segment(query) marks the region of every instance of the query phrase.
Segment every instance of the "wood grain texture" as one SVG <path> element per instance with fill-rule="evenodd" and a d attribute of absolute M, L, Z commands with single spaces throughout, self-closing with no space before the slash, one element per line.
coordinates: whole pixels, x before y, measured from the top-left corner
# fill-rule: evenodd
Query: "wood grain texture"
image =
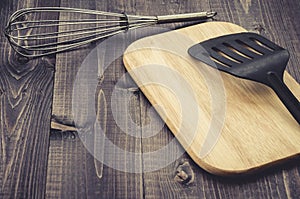
<path fill-rule="evenodd" d="M 273 91 L 265 86 L 251 81 L 233 77 L 225 73 L 220 73 L 221 82 L 216 75 L 216 70 L 192 58 L 187 52 L 189 47 L 200 42 L 223 35 L 244 32 L 242 27 L 226 22 L 208 22 L 201 24 L 141 39 L 130 45 L 124 54 L 124 62 L 128 71 L 152 104 L 159 106 L 158 112 L 176 137 L 199 166 L 215 174 L 226 175 L 249 172 L 285 159 L 297 156 L 300 152 L 300 134 L 300 127 Z M 300 86 L 287 72 L 284 77 L 287 85 L 300 100 Z M 212 92 L 222 93 L 221 88 L 225 90 L 225 96 L 213 95 Z M 283 131 L 289 132 L 286 136 L 282 136 Z M 208 79 L 213 80 L 214 86 Z M 173 92 L 168 92 L 165 88 L 169 89 Z M 222 126 L 217 125 L 223 121 Z M 185 80 L 189 87 L 185 86 Z M 194 95 L 196 102 L 192 100 Z M 212 144 L 205 144 L 212 141 Z M 168 81 L 163 81 L 164 77 Z M 217 104 L 218 108 L 213 108 Z M 220 105 L 225 109 L 219 108 Z M 175 71 L 178 75 L 171 71 Z M 205 151 L 203 155 L 200 154 Z"/>
<path fill-rule="evenodd" d="M 142 191 L 142 180 L 140 174 L 132 175 L 119 171 L 117 171 L 104 165 L 98 160 L 91 155 L 81 142 L 77 134 L 75 140 L 77 144 L 78 148 L 73 148 L 69 145 L 65 145 L 64 141 L 59 141 L 61 147 L 68 150 L 58 155 L 50 149 L 49 161 L 58 162 L 62 168 L 62 173 L 57 173 L 57 170 L 49 166 L 48 170 L 47 187 L 46 195 L 50 198 L 54 198 L 58 196 L 63 198 L 69 196 L 82 198 L 86 197 L 93 198 L 100 196 L 104 198 L 141 198 L 143 194 Z M 83 60 L 95 45 L 91 45 L 77 51 L 67 53 L 57 56 L 56 63 L 56 70 L 53 113 L 57 119 L 65 123 L 73 123 L 72 100 L 73 85 L 75 81 L 77 73 Z M 125 70 L 121 63 L 121 58 L 110 65 L 103 78 L 99 83 L 95 99 L 98 108 L 97 115 L 97 119 L 102 129 L 105 129 L 108 139 L 113 140 L 113 143 L 124 149 L 140 153 L 140 140 L 132 138 L 124 133 L 119 128 L 112 119 L 111 107 L 109 105 L 111 92 L 115 82 L 124 74 Z M 62 1 L 61 5 L 75 7 L 85 8 L 116 12 L 121 12 L 125 10 L 131 12 L 131 6 L 122 1 L 112 1 L 108 2 L 98 1 L 77 1 L 76 5 L 71 1 Z M 113 151 L 105 150 L 105 142 L 97 138 L 95 133 L 95 138 L 94 146 L 89 146 L 103 155 L 102 158 L 115 159 L 124 156 L 118 167 L 120 167 L 127 162 L 132 162 L 123 154 L 118 154 Z M 85 129 L 89 129 L 90 125 L 89 121 L 85 121 L 85 115 L 81 115 L 82 121 L 76 121 L 78 126 L 85 126 Z M 124 107 L 128 102 L 120 99 L 115 106 L 120 107 Z M 139 110 L 133 110 L 130 116 L 138 118 Z M 138 99 L 131 101 L 133 107 L 138 107 Z M 129 115 L 129 112 L 120 110 L 119 114 L 123 116 Z M 73 183 L 64 183 L 71 182 L 71 178 L 78 179 Z M 121 88 L 122 92 L 127 93 L 127 88 Z M 64 158 L 66 152 L 69 156 L 69 160 Z M 140 164 L 141 158 L 137 158 L 137 163 Z M 64 171 L 68 168 L 68 174 Z M 127 183 L 129 186 L 122 186 Z M 73 150 L 78 151 L 73 154 Z M 62 16 L 67 18 L 71 16 Z M 99 67 L 95 66 L 96 70 Z"/>
<path fill-rule="evenodd" d="M 29 61 L 15 54 L 10 47 L 3 34 L 3 30 L 10 14 L 18 9 L 25 7 L 46 6 L 47 2 L 27 0 L 29 1 L 1 1 L 1 22 L 0 22 L 1 36 L 0 42 L 1 46 L 0 50 L 1 54 L 0 65 L 0 88 L 1 92 L 0 101 L 0 151 L 0 198 L 43 198 L 45 194 L 46 186 L 47 154 L 48 154 L 49 138 L 53 84 L 54 66 L 48 58 Z M 55 5 L 57 1 L 51 3 Z"/>
<path fill-rule="evenodd" d="M 68 196 L 94 198 L 178 198 L 299 198 L 299 160 L 284 165 L 267 173 L 261 173 L 252 177 L 245 177 L 237 179 L 223 179 L 212 176 L 200 168 L 185 154 L 175 162 L 164 168 L 154 172 L 150 172 L 138 175 L 127 173 L 126 174 L 104 166 L 102 178 L 98 179 L 94 163 L 94 158 L 86 151 L 76 135 L 74 140 L 62 137 L 66 132 L 51 133 L 49 161 L 47 180 L 47 198 L 61 198 Z M 260 0 L 242 1 L 237 0 L 233 1 L 217 0 L 198 1 L 192 0 L 183 1 L 171 0 L 161 1 L 139 0 L 129 1 L 109 1 L 111 2 L 96 1 L 97 9 L 116 12 L 126 11 L 131 14 L 170 14 L 205 10 L 210 9 L 218 12 L 217 19 L 236 23 L 249 30 L 261 33 L 291 51 L 291 58 L 288 68 L 292 76 L 299 81 L 299 30 L 299 24 L 296 19 L 299 18 L 299 3 L 294 1 L 287 1 L 273 0 L 266 2 Z M 66 123 L 72 122 L 71 107 L 70 103 L 72 96 L 72 84 L 77 68 L 88 52 L 86 50 L 85 55 L 74 54 L 68 58 L 61 55 L 57 70 L 56 76 L 60 83 L 56 82 L 55 89 L 54 114 L 66 119 Z M 152 107 L 140 91 L 135 91 L 136 98 L 133 102 L 130 112 L 135 112 L 135 120 L 144 125 L 149 125 L 149 119 L 154 120 L 149 127 L 157 131 L 160 120 L 158 116 L 150 117 L 147 111 Z M 175 138 L 166 126 L 158 134 L 150 139 L 143 139 L 140 146 L 133 144 L 137 141 L 127 140 L 126 145 L 132 146 L 131 151 L 150 151 L 161 148 Z M 120 59 L 105 76 L 106 83 L 101 84 L 108 101 L 112 86 L 125 71 Z M 180 183 L 176 178 L 178 167 L 182 162 L 189 162 L 190 168 L 194 173 L 193 183 L 186 185 L 187 180 Z M 118 130 L 108 114 L 107 127 L 107 132 L 116 135 L 109 138 L 120 145 L 120 139 L 117 135 Z M 75 7 L 90 7 L 95 4 L 93 0 L 85 1 L 65 1 L 64 5 Z M 181 23 L 177 24 L 164 25 L 164 27 L 171 28 L 180 27 Z M 107 156 L 114 156 L 111 151 Z M 248 7 L 248 14 L 244 11 Z M 71 172 L 73 177 L 68 177 Z M 151 164 L 155 165 L 154 160 Z M 140 116 L 137 114 L 141 111 Z"/>
<path fill-rule="evenodd" d="M 72 118 L 72 96 L 73 84 L 76 77 L 76 74 L 80 65 L 89 52 L 89 50 L 93 48 L 93 44 L 88 45 L 75 51 L 71 51 L 66 53 L 60 54 L 56 57 L 56 71 L 54 85 L 54 89 L 53 110 L 53 114 L 56 118 L 61 120 L 65 120 L 65 122 L 71 122 Z M 76 7 L 86 9 L 96 9 L 96 1 L 75 1 L 61 0 L 60 5 L 62 7 Z M 68 20 L 76 18 L 76 14 L 64 13 L 59 16 L 59 20 Z M 99 8 L 100 10 L 106 8 L 106 3 L 102 3 Z M 71 28 L 62 26 L 60 31 L 66 31 L 65 28 Z"/>
<path fill-rule="evenodd" d="M 273 172 L 263 173 L 258 175 L 253 178 L 245 177 L 237 179 L 222 179 L 212 177 L 196 167 L 191 166 L 195 173 L 195 182 L 188 186 L 184 184 L 178 188 L 173 180 L 174 175 L 177 165 L 173 164 L 166 168 L 168 171 L 162 170 L 152 173 L 146 174 L 145 182 L 148 189 L 145 189 L 145 195 L 149 198 L 161 197 L 166 195 L 166 193 L 181 193 L 174 198 L 298 198 L 300 193 L 296 187 L 299 187 L 299 180 L 297 180 L 299 174 L 298 159 L 293 163 L 288 163 L 277 169 L 270 170 Z M 290 2 L 286 1 L 271 1 L 269 5 L 261 1 L 253 1 L 248 14 L 245 14 L 239 1 L 230 2 L 228 1 L 209 1 L 211 9 L 218 12 L 217 19 L 224 20 L 240 24 L 246 29 L 261 33 L 280 43 L 280 45 L 286 46 L 285 42 L 292 43 L 293 47 L 289 48 L 292 56 L 289 63 L 289 69 L 292 75 L 299 83 L 299 71 L 297 65 L 299 65 L 299 55 L 299 49 L 297 46 L 297 41 L 299 37 L 299 28 L 291 27 L 284 29 L 283 24 L 295 23 L 294 17 L 297 15 L 295 11 L 300 5 L 293 3 L 293 8 L 289 8 Z M 149 142 L 149 146 L 161 147 L 165 145 L 160 145 L 159 139 Z M 276 15 L 285 21 L 279 24 L 277 17 L 273 19 L 273 12 L 268 11 L 272 9 L 277 11 Z M 161 178 L 159 177 L 165 173 L 170 174 L 164 178 L 164 182 L 158 184 L 154 181 Z M 284 38 L 289 36 L 289 32 L 295 32 L 292 41 Z M 278 23 L 275 27 L 268 24 L 272 22 Z M 170 140 L 174 137 L 170 136 L 165 139 Z M 197 1 L 191 4 L 196 7 Z M 185 3 L 191 3 L 190 1 L 186 1 Z M 285 34 L 280 33 L 284 30 Z M 290 15 L 285 14 L 290 12 Z M 281 12 L 283 8 L 285 11 Z"/>
<path fill-rule="evenodd" d="M 136 175 L 120 171 L 103 164 L 98 159 L 101 158 L 107 162 L 109 159 L 116 160 L 120 159 L 120 161 L 115 161 L 116 167 L 125 168 L 126 166 L 134 168 L 135 164 L 141 165 L 141 157 L 136 159 L 128 159 L 125 154 L 116 153 L 108 147 L 104 141 L 97 138 L 97 133 L 91 132 L 95 142 L 88 146 L 89 151 L 82 142 L 85 136 L 82 132 L 78 132 L 67 131 L 63 132 L 57 131 L 52 131 L 50 138 L 51 142 L 49 160 L 46 197 L 51 198 L 64 198 L 68 197 L 77 198 L 94 198 L 98 197 L 109 198 L 141 198 L 143 194 L 142 183 L 142 176 L 138 170 Z M 116 123 L 113 119 L 110 103 L 112 91 L 114 86 L 114 81 L 104 79 L 98 86 L 96 99 L 98 110 L 97 119 L 102 128 L 106 129 L 105 136 L 117 146 L 125 150 L 140 153 L 141 140 L 127 135 Z M 134 107 L 138 107 L 138 96 L 133 96 L 130 101 L 126 100 L 118 100 L 115 105 L 119 111 L 119 115 L 124 117 L 129 115 L 136 123 L 139 118 L 140 109 L 125 110 L 119 107 L 124 107 L 129 103 Z M 109 70 L 104 73 L 105 77 L 114 76 L 114 71 L 119 70 L 121 58 L 111 65 Z M 124 99 L 127 99 L 128 91 L 126 87 L 118 88 Z M 104 156 L 102 157 L 97 156 L 97 160 L 91 153 L 91 148 Z M 129 120 L 124 123 L 130 125 Z M 88 129 L 89 125 L 84 127 Z"/>

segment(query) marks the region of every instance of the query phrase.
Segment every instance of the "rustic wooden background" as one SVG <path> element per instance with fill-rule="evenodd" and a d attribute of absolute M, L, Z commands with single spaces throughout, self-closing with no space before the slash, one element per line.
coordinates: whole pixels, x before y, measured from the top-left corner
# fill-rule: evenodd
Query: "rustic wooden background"
<path fill-rule="evenodd" d="M 173 163 L 164 168 L 154 172 L 134 174 L 118 171 L 100 163 L 85 149 L 79 138 L 78 133 L 70 128 L 51 128 L 50 124 L 51 120 L 61 124 L 73 125 L 72 104 L 72 89 L 76 74 L 82 62 L 95 44 L 79 50 L 25 62 L 12 51 L 3 33 L 1 33 L 0 48 L 0 150 L 0 198 L 162 198 L 300 198 L 300 174 L 299 159 L 294 160 L 256 175 L 236 178 L 222 178 L 211 175 L 200 168 L 185 154 Z M 125 12 L 131 14 L 158 15 L 211 10 L 218 12 L 217 20 L 229 21 L 240 25 L 251 31 L 260 33 L 289 50 L 291 54 L 288 70 L 296 80 L 300 83 L 300 22 L 300 1 L 278 0 L 265 1 L 261 0 L 205 0 L 201 1 L 191 0 L 112 0 L 108 1 L 98 0 L 1 0 L 0 5 L 1 18 L 0 23 L 0 29 L 3 30 L 10 14 L 17 10 L 25 7 L 48 6 L 63 6 L 85 8 L 116 12 Z M 98 117 L 100 123 L 106 131 L 108 138 L 118 146 L 128 151 L 142 153 L 163 147 L 173 139 L 171 132 L 165 127 L 156 136 L 146 139 L 138 139 L 121 132 L 112 117 L 109 102 L 112 89 L 117 80 L 126 72 L 120 56 L 105 72 L 103 78 L 99 82 L 97 95 Z M 124 94 L 133 94 L 130 100 L 130 109 L 121 113 L 125 119 L 131 119 L 142 126 L 148 124 L 151 119 L 151 127 L 155 130 L 161 121 L 157 116 L 149 118 L 148 110 L 152 106 L 134 84 L 125 83 L 122 87 Z M 104 157 L 118 157 L 113 151 L 106 151 L 103 144 Z M 180 27 L 185 24 L 172 24 L 163 26 L 172 29 Z M 129 102 L 120 100 L 116 106 L 124 106 Z M 143 166 L 143 155 L 136 162 Z M 126 155 L 123 160 L 128 162 Z"/>

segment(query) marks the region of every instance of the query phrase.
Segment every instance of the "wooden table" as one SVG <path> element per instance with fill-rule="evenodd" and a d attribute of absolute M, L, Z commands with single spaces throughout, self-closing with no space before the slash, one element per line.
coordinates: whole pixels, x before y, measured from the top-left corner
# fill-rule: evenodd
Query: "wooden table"
<path fill-rule="evenodd" d="M 0 166 L 0 198 L 162 198 L 300 198 L 300 175 L 299 158 L 255 175 L 235 178 L 223 178 L 211 175 L 200 168 L 185 154 L 169 165 L 161 169 L 151 172 L 129 173 L 117 170 L 103 164 L 95 159 L 83 145 L 76 130 L 67 126 L 72 126 L 74 118 L 72 112 L 72 90 L 77 72 L 83 60 L 95 46 L 94 44 L 82 49 L 49 57 L 23 62 L 11 49 L 2 32 L 1 34 L 0 85 L 0 147 L 1 151 Z M 141 0 L 124 1 L 66 0 L 43 1 L 39 0 L 2 0 L 0 4 L 1 18 L 1 30 L 5 26 L 9 16 L 16 10 L 24 7 L 47 6 L 62 6 L 86 8 L 114 12 L 123 12 L 140 15 L 158 15 L 211 10 L 218 12 L 217 20 L 228 21 L 238 24 L 251 31 L 260 33 L 290 51 L 291 57 L 287 70 L 300 83 L 300 27 L 299 23 L 300 13 L 300 1 L 276 0 L 267 1 L 257 0 L 238 0 L 234 1 L 216 0 L 207 0 L 203 1 L 189 0 L 184 1 L 174 0 L 159 1 Z M 141 170 L 144 166 L 143 153 L 163 147 L 175 138 L 165 126 L 156 136 L 145 139 L 138 139 L 121 131 L 112 116 L 111 112 L 103 113 L 104 109 L 110 110 L 109 102 L 112 90 L 117 80 L 126 72 L 120 57 L 111 64 L 100 81 L 98 87 L 101 92 L 97 92 L 99 121 L 105 127 L 107 137 L 116 145 L 125 150 L 141 154 L 137 162 Z M 148 101 L 136 86 L 130 83 L 121 86 L 125 93 L 132 94 L 129 102 L 129 108 L 121 113 L 125 118 L 130 119 L 141 126 L 151 123 L 150 128 L 155 129 L 162 121 L 155 115 L 150 118 L 148 111 L 151 107 Z M 113 151 L 105 150 L 105 157 L 118 157 Z M 185 24 L 173 24 L 162 26 L 171 29 L 178 28 Z M 116 107 L 124 106 L 127 102 L 120 100 Z M 56 126 L 50 126 L 51 121 L 56 122 Z M 122 156 L 123 161 L 129 161 L 126 156 Z"/>

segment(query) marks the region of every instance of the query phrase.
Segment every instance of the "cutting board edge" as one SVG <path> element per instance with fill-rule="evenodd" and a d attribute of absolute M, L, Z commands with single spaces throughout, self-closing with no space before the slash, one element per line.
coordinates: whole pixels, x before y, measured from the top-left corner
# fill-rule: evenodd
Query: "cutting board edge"
<path fill-rule="evenodd" d="M 266 169 L 275 165 L 283 164 L 288 161 L 295 158 L 299 157 L 300 153 L 300 151 L 297 151 L 297 152 L 275 160 L 274 159 L 269 162 L 265 162 L 261 164 L 253 165 L 248 167 L 240 168 L 235 167 L 234 169 L 230 168 L 231 169 L 223 168 L 222 168 L 217 165 L 212 164 L 211 162 L 207 163 L 205 160 L 205 158 L 201 159 L 194 153 L 189 149 L 184 147 L 187 152 L 191 157 L 195 163 L 208 172 L 213 174 L 215 175 L 226 176 L 245 175 L 255 173 Z M 125 55 L 123 58 L 123 60 L 126 70 L 130 73 L 129 71 L 133 69 L 128 63 L 127 63 Z M 149 37 L 147 37 L 138 40 L 132 43 L 129 47 L 132 45 L 138 44 L 138 42 L 140 42 L 145 39 L 149 39 Z M 230 23 L 231 22 L 221 22 L 221 23 L 233 25 L 238 27 L 238 25 Z M 149 36 L 153 38 L 157 36 L 161 34 L 158 34 L 158 35 Z M 133 78 L 136 83 L 139 81 L 135 78 Z M 124 56 L 127 52 L 128 54 L 128 48 L 124 53 Z M 185 145 L 179 141 L 180 143 L 183 147 Z M 201 24 L 197 25 L 194 26 L 200 26 Z M 172 132 L 175 137 L 177 136 Z M 174 30 L 176 31 L 180 31 L 180 29 L 178 30 Z M 168 124 L 167 124 L 170 129 L 171 129 Z M 162 33 L 162 34 L 166 34 L 167 33 Z M 292 78 L 294 82 L 295 80 L 294 79 Z M 143 92 L 146 96 L 145 92 Z M 190 28 L 189 26 L 187 29 Z M 289 76 L 291 76 L 290 73 Z"/>
<path fill-rule="evenodd" d="M 288 156 L 267 162 L 262 164 L 258 164 L 254 166 L 250 166 L 247 168 L 243 168 L 237 169 L 239 168 L 230 169 L 226 168 L 222 168 L 216 165 L 213 165 L 210 161 L 208 164 L 205 160 L 205 156 L 202 160 L 193 152 L 189 149 L 185 149 L 193 161 L 203 169 L 208 172 L 215 175 L 227 177 L 229 176 L 233 177 L 234 176 L 249 175 L 264 171 L 271 167 L 283 165 L 289 163 L 289 162 L 299 158 L 300 156 L 300 150 L 298 153 Z"/>

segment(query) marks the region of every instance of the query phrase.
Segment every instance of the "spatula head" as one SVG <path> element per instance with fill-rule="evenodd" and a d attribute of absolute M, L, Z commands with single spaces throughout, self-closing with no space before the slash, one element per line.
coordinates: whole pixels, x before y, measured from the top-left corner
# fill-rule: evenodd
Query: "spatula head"
<path fill-rule="evenodd" d="M 203 62 L 220 70 L 231 74 L 235 76 L 260 82 L 265 84 L 269 84 L 265 80 L 265 75 L 270 72 L 274 72 L 281 76 L 282 76 L 289 58 L 289 54 L 288 51 L 256 33 L 237 33 L 223 36 L 204 41 L 191 47 L 188 51 L 191 56 Z"/>

